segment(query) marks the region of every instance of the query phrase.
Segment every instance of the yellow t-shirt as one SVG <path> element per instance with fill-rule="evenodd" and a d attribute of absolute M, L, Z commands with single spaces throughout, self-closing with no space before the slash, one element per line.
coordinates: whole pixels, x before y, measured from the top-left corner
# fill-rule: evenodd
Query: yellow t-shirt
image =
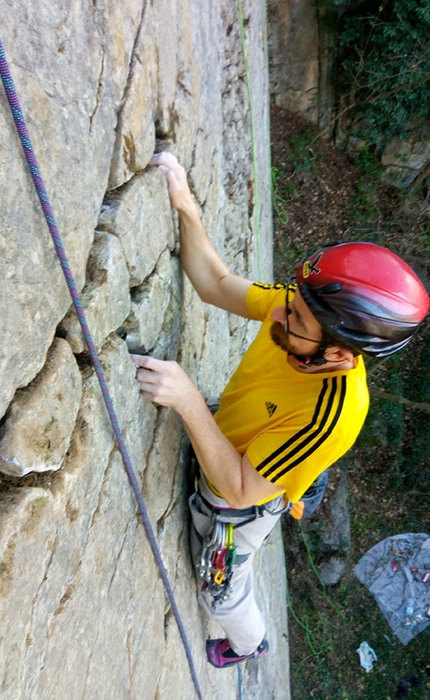
<path fill-rule="evenodd" d="M 285 305 L 285 285 L 264 285 L 256 283 L 249 288 L 246 301 L 252 318 L 262 321 L 262 327 L 224 390 L 215 419 L 222 432 L 242 455 L 246 453 L 250 461 L 262 476 L 280 486 L 280 493 L 283 489 L 290 501 L 296 502 L 322 471 L 339 459 L 354 443 L 363 425 L 368 409 L 369 399 L 363 357 L 357 356 L 354 369 L 310 374 L 297 371 L 287 362 L 287 354 L 272 341 L 269 331 L 273 322 L 271 312 L 274 308 Z"/>

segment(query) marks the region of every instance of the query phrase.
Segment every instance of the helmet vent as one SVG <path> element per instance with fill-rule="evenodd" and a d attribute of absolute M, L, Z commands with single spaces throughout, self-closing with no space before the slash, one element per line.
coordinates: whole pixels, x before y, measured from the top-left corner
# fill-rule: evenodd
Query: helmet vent
<path fill-rule="evenodd" d="M 339 283 L 331 283 L 326 285 L 319 290 L 320 294 L 326 295 L 333 294 L 338 292 L 342 290 L 342 285 Z"/>

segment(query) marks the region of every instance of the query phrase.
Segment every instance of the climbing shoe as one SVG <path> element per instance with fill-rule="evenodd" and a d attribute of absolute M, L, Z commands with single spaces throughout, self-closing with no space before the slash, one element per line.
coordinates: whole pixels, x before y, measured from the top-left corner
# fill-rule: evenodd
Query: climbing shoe
<path fill-rule="evenodd" d="M 223 639 L 207 640 L 206 645 L 206 650 L 208 661 L 214 666 L 218 668 L 224 668 L 232 666 L 251 658 L 257 658 L 265 654 L 269 650 L 268 642 L 264 639 L 253 653 L 241 656 L 236 654 L 231 647 L 227 638 Z"/>

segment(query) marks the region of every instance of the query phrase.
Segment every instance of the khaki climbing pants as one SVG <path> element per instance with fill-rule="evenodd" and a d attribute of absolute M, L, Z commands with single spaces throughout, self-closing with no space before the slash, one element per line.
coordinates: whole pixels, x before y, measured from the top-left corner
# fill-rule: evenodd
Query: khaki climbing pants
<path fill-rule="evenodd" d="M 253 582 L 253 561 L 255 552 L 259 549 L 278 521 L 283 507 L 283 495 L 265 504 L 274 514 L 270 514 L 267 510 L 250 521 L 249 513 L 243 518 L 236 509 L 234 517 L 221 516 L 224 522 L 231 522 L 234 526 L 234 542 L 239 563 L 233 566 L 233 575 L 231 580 L 232 590 L 228 598 L 214 608 L 212 605 L 213 599 L 209 591 L 202 589 L 202 580 L 196 567 L 199 602 L 208 615 L 217 620 L 223 628 L 233 650 L 240 655 L 249 655 L 258 647 L 265 635 L 265 623 L 261 612 L 255 600 Z M 212 517 L 211 504 L 214 508 L 229 509 L 227 502 L 216 496 L 209 488 L 203 475 L 200 475 L 198 492 L 189 499 L 192 520 L 191 535 L 191 551 L 195 568 L 199 562 L 202 549 L 202 540 L 211 527 Z"/>

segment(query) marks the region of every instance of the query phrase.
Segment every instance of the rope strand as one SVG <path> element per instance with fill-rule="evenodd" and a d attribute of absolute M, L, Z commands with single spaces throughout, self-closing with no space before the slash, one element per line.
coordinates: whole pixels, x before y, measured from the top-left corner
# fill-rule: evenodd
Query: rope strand
<path fill-rule="evenodd" d="M 91 333 L 87 323 L 83 307 L 62 241 L 44 184 L 30 137 L 20 105 L 18 97 L 5 54 L 2 42 L 0 38 L 0 74 L 17 131 L 22 145 L 26 161 L 45 216 L 70 294 L 72 298 L 85 340 L 101 389 L 131 488 L 134 493 L 143 524 L 169 600 L 175 617 L 186 654 L 193 682 L 198 698 L 202 700 L 202 696 L 199 685 L 190 648 L 185 631 L 155 536 L 148 515 L 141 491 L 123 437 L 105 377 Z"/>

